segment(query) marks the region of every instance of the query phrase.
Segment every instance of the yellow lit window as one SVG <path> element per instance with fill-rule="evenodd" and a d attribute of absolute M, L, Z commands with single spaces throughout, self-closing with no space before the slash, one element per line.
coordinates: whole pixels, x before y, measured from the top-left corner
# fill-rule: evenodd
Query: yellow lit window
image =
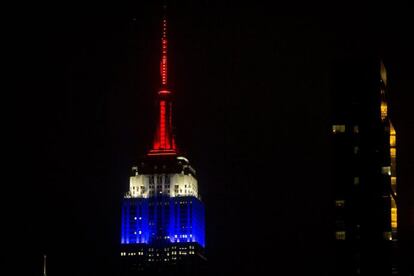
<path fill-rule="evenodd" d="M 345 125 L 333 125 L 332 128 L 332 132 L 335 133 L 344 133 L 345 131 Z"/>
<path fill-rule="evenodd" d="M 381 104 L 381 119 L 384 120 L 387 116 L 388 111 L 387 104 L 386 102 L 382 101 Z"/>
<path fill-rule="evenodd" d="M 391 147 L 390 152 L 391 157 L 395 158 L 396 156 L 396 148 L 392 148 Z"/>
<path fill-rule="evenodd" d="M 391 167 L 389 166 L 385 166 L 383 167 L 382 168 L 382 174 L 389 175 L 391 175 Z"/>
<path fill-rule="evenodd" d="M 336 200 L 335 202 L 335 206 L 340 208 L 344 207 L 345 201 L 346 200 Z"/>
<path fill-rule="evenodd" d="M 338 240 L 345 240 L 346 236 L 346 232 L 344 231 L 336 231 L 335 236 L 337 241 Z"/>
<path fill-rule="evenodd" d="M 390 135 L 390 145 L 391 147 L 395 147 L 396 145 L 396 135 Z"/>
<path fill-rule="evenodd" d="M 394 175 L 392 178 L 391 176 L 391 182 L 392 186 L 395 186 L 397 183 L 397 179 Z"/>
<path fill-rule="evenodd" d="M 360 181 L 359 177 L 354 177 L 354 185 L 359 185 Z"/>
<path fill-rule="evenodd" d="M 398 228 L 397 227 L 397 208 L 393 207 L 395 208 L 391 208 L 391 227 L 394 229 Z"/>

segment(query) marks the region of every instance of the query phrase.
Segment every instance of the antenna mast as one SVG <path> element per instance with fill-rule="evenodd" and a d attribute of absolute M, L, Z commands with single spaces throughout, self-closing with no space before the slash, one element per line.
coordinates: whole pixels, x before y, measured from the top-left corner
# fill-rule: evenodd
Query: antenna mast
<path fill-rule="evenodd" d="M 47 255 L 45 254 L 42 256 L 44 257 L 43 266 L 43 276 L 47 276 L 46 269 L 46 259 Z"/>

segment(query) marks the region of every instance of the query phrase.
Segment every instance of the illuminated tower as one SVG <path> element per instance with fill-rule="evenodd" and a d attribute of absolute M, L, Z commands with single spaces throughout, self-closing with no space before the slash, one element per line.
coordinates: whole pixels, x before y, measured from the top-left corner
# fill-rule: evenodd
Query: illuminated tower
<path fill-rule="evenodd" d="M 120 253 L 121 257 L 122 275 L 148 275 L 161 274 L 200 275 L 203 271 L 206 259 L 204 255 L 205 241 L 204 206 L 199 195 L 196 174 L 188 159 L 180 154 L 176 146 L 173 132 L 172 93 L 168 86 L 167 67 L 168 42 L 167 37 L 167 20 L 164 15 L 162 22 L 161 53 L 160 71 L 161 75 L 161 87 L 157 94 L 157 105 L 158 109 L 157 126 L 152 146 L 147 155 L 140 159 L 132 169 L 129 188 L 122 202 L 121 247 Z"/>
<path fill-rule="evenodd" d="M 389 118 L 387 96 L 387 74 L 383 62 L 378 59 L 369 60 L 365 59 L 359 59 L 341 63 L 341 68 L 335 73 L 334 98 L 334 115 L 332 129 L 333 153 L 333 183 L 335 202 L 334 223 L 335 255 L 335 275 L 398 275 L 397 255 L 397 217 L 396 132 Z"/>

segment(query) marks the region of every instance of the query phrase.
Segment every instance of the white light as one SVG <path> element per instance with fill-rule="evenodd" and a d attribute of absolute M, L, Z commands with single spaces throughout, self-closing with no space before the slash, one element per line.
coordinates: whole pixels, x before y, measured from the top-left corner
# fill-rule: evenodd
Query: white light
<path fill-rule="evenodd" d="M 142 231 L 139 231 L 139 234 L 142 234 Z"/>
<path fill-rule="evenodd" d="M 134 217 L 134 220 L 137 220 L 137 217 Z"/>
<path fill-rule="evenodd" d="M 179 156 L 178 155 L 177 160 L 183 160 L 189 163 L 188 159 L 184 158 L 186 157 Z"/>

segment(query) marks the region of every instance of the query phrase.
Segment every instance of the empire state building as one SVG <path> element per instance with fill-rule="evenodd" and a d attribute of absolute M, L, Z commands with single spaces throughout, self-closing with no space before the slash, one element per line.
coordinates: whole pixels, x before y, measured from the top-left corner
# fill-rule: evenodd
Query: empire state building
<path fill-rule="evenodd" d="M 132 168 L 130 179 L 129 189 L 124 196 L 122 204 L 121 238 L 120 243 L 121 271 L 122 275 L 149 275 L 168 274 L 193 275 L 203 273 L 205 265 L 205 214 L 204 205 L 200 197 L 196 172 L 186 157 L 181 155 L 176 145 L 173 130 L 173 94 L 168 85 L 168 59 L 167 20 L 165 15 L 162 20 L 161 51 L 160 69 L 161 77 L 161 85 L 157 95 L 157 125 L 151 149 Z"/>

